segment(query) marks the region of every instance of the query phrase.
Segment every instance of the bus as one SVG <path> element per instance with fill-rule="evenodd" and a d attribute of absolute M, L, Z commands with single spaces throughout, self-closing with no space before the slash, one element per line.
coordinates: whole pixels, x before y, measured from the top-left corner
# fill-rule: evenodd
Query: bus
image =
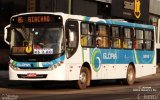
<path fill-rule="evenodd" d="M 150 25 L 147 25 L 135 23 L 131 23 L 123 21 L 117 21 L 109 19 L 102 19 L 95 17 L 90 17 L 79 15 L 73 15 L 57 12 L 53 13 L 47 12 L 34 12 L 30 13 L 24 13 L 12 16 L 10 20 L 10 24 L 5 27 L 4 38 L 6 43 L 10 45 L 9 79 L 11 80 L 36 82 L 35 87 L 43 81 L 62 81 L 73 82 L 77 88 L 84 89 L 88 86 L 90 86 L 91 82 L 95 80 L 104 80 L 111 79 L 120 80 L 126 84 L 126 85 L 130 85 L 134 84 L 136 78 L 144 76 L 151 75 L 156 73 L 156 57 L 154 27 Z M 6 39 L 8 35 L 6 34 L 11 34 L 11 41 L 7 41 Z M 8 30 L 9 28 L 10 32 Z"/>

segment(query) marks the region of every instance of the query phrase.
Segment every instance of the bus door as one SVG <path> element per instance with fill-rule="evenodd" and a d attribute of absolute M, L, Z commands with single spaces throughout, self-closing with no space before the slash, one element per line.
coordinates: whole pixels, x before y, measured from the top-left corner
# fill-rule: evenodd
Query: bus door
<path fill-rule="evenodd" d="M 67 58 L 69 58 L 73 56 L 76 52 L 78 47 L 78 21 L 74 20 L 67 20 L 66 23 L 66 30 L 65 28 L 66 32 L 66 52 Z"/>
<path fill-rule="evenodd" d="M 78 71 L 80 70 L 78 66 L 81 66 L 81 62 L 83 62 L 79 60 L 80 58 L 78 47 L 79 36 L 78 25 L 79 25 L 77 20 L 69 19 L 66 21 L 65 28 L 66 33 L 65 35 L 66 39 L 65 37 L 66 41 L 66 49 L 67 65 L 66 64 L 68 72 L 71 72 L 68 74 L 68 78 L 71 79 L 77 79 L 77 76 L 79 79 L 79 76 L 76 75 L 78 75 L 77 72 Z M 73 71 L 70 71 L 71 70 Z"/>

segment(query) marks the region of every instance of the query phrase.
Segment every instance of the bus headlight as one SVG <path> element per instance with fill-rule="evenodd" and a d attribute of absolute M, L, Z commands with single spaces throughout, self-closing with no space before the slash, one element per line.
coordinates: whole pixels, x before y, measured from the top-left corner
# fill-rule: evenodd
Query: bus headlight
<path fill-rule="evenodd" d="M 53 70 L 54 69 L 53 66 L 51 67 L 49 67 L 48 70 Z"/>
<path fill-rule="evenodd" d="M 10 65 L 10 67 L 14 70 L 19 70 L 21 69 L 13 65 Z"/>

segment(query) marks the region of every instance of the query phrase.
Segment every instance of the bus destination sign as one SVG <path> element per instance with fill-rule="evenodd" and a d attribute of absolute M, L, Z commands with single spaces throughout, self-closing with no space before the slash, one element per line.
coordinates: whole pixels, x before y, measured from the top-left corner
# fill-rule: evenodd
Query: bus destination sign
<path fill-rule="evenodd" d="M 44 23 L 47 22 L 45 23 L 51 22 L 51 17 L 49 16 L 28 16 L 22 17 L 24 16 L 19 16 L 17 21 L 19 24 L 22 23 Z"/>
<path fill-rule="evenodd" d="M 26 26 L 26 25 L 31 27 L 31 25 L 38 26 L 40 26 L 46 24 L 48 25 L 51 24 L 49 25 L 54 24 L 62 24 L 62 17 L 58 15 L 44 14 L 28 14 L 24 15 L 21 15 L 13 17 L 12 16 L 11 22 L 11 26 L 17 26 L 17 27 L 22 25 Z"/>

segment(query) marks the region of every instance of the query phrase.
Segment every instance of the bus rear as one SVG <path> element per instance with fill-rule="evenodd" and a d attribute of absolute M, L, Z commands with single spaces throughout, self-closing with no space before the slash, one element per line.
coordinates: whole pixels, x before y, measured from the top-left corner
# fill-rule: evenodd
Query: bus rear
<path fill-rule="evenodd" d="M 65 80 L 65 74 L 64 61 L 65 57 L 64 52 L 64 39 L 63 24 L 62 17 L 58 15 L 48 14 L 43 14 L 37 13 L 35 14 L 24 14 L 13 16 L 10 23 L 11 23 L 10 27 L 11 33 L 10 51 L 10 55 L 9 74 L 9 79 L 12 80 Z"/>

